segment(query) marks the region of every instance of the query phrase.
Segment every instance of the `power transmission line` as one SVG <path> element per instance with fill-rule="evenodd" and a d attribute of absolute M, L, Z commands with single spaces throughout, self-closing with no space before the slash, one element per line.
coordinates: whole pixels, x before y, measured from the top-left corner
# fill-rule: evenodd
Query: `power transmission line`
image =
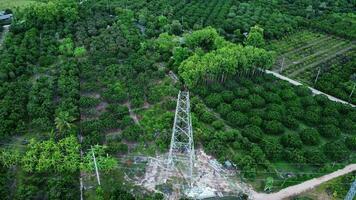
<path fill-rule="evenodd" d="M 194 145 L 192 124 L 190 110 L 190 99 L 188 91 L 179 91 L 175 115 L 170 147 L 169 154 L 167 162 L 170 168 L 176 167 L 185 175 L 190 186 L 192 186 L 193 180 L 193 170 L 195 159 Z"/>

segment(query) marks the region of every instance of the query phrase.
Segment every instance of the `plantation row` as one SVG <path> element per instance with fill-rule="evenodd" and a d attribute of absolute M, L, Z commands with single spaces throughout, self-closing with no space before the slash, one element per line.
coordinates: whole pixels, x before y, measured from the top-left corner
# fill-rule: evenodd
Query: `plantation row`
<path fill-rule="evenodd" d="M 301 31 L 285 36 L 278 40 L 272 40 L 268 46 L 267 44 L 267 49 L 275 51 L 276 53 L 281 55 L 284 54 L 289 54 L 289 52 L 293 52 L 298 51 L 306 46 L 308 46 L 311 44 L 318 43 L 323 40 L 327 39 L 327 36 L 323 34 L 318 34 L 308 31 Z"/>
<path fill-rule="evenodd" d="M 278 61 L 279 66 L 275 66 L 276 70 L 281 68 L 282 64 L 283 64 L 284 71 L 286 74 L 290 74 L 302 67 L 308 64 L 311 64 L 315 62 L 318 62 L 324 59 L 339 53 L 343 51 L 343 50 L 347 51 L 353 44 L 352 42 L 338 38 L 335 38 L 331 36 L 322 35 L 314 33 L 302 31 L 292 35 L 282 40 L 277 41 L 273 41 L 269 46 L 268 44 L 268 49 L 274 50 L 278 49 L 280 53 Z M 288 51 L 282 50 L 281 52 L 280 49 L 289 49 Z M 301 44 L 296 45 L 299 40 Z"/>
<path fill-rule="evenodd" d="M 195 0 L 187 3 L 184 1 L 173 1 L 172 4 L 174 7 L 175 12 L 173 18 L 183 20 L 183 25 L 185 29 L 194 28 L 201 28 L 205 26 L 209 26 L 209 25 L 218 27 L 222 25 L 228 13 L 231 6 L 236 3 L 236 0 L 221 1 L 215 0 L 209 1 L 199 0 Z"/>
<path fill-rule="evenodd" d="M 355 110 L 348 106 L 330 101 L 324 96 L 312 96 L 308 88 L 300 87 L 295 87 L 286 82 L 278 80 L 274 77 L 265 75 L 251 78 L 251 80 L 244 78 L 228 81 L 222 85 L 218 84 L 213 84 L 198 87 L 193 91 L 205 101 L 197 99 L 192 100 L 194 114 L 207 125 L 202 127 L 198 126 L 195 132 L 197 138 L 202 141 L 207 151 L 218 157 L 220 161 L 231 160 L 235 163 L 245 176 L 252 179 L 256 177 L 273 176 L 278 180 L 277 185 L 282 184 L 283 180 L 276 174 L 274 169 L 281 170 L 287 170 L 278 167 L 277 162 L 287 162 L 286 166 L 290 166 L 291 173 L 297 172 L 302 168 L 306 170 L 315 168 L 322 173 L 331 170 L 330 164 L 334 162 L 347 164 L 353 159 L 350 152 L 355 152 L 356 133 L 355 129 L 356 115 Z M 296 175 L 286 181 L 284 187 L 306 178 L 301 175 Z M 222 122 L 214 113 L 218 113 L 223 118 Z"/>
<path fill-rule="evenodd" d="M 346 42 L 341 42 L 334 45 L 333 44 L 325 45 L 327 49 L 326 50 L 322 50 L 316 53 L 307 56 L 301 59 L 296 61 L 295 60 L 293 64 L 286 66 L 286 70 L 284 70 L 284 74 L 286 74 L 292 77 L 296 76 L 300 73 L 302 73 L 305 69 L 309 68 L 314 67 L 320 63 L 331 59 L 335 56 L 339 54 L 345 53 L 353 48 L 353 44 Z"/>
<path fill-rule="evenodd" d="M 15 186 L 11 188 L 1 184 L 0 193 L 3 199 L 31 199 L 38 198 L 61 199 L 79 199 L 79 181 L 80 171 L 84 170 L 88 175 L 94 172 L 90 148 L 94 145 L 107 143 L 109 147 L 95 146 L 95 152 L 102 175 L 114 171 L 116 179 L 108 178 L 103 184 L 110 183 L 110 188 L 104 187 L 106 197 L 130 199 L 135 198 L 121 187 L 124 172 L 112 170 L 119 165 L 108 153 L 114 155 L 127 153 L 130 148 L 120 139 L 133 141 L 143 132 L 142 128 L 134 124 L 124 103 L 130 99 L 132 106 L 141 107 L 146 102 L 159 102 L 168 94 L 164 93 L 172 88 L 159 88 L 156 84 L 164 75 L 164 71 L 159 72 L 153 62 L 145 57 L 145 50 L 135 54 L 141 40 L 137 30 L 134 26 L 128 12 L 118 12 L 121 17 L 114 20 L 106 9 L 97 7 L 92 9 L 78 8 L 76 3 L 65 4 L 60 1 L 53 3 L 36 5 L 18 15 L 26 19 L 13 24 L 0 52 L 0 64 L 5 67 L 0 68 L 0 134 L 1 142 L 0 157 L 0 182 Z M 119 137 L 107 141 L 105 135 L 122 128 L 123 132 Z M 87 199 L 99 197 L 102 193 L 95 194 L 95 190 L 83 191 Z M 147 58 L 158 59 L 158 56 L 147 55 Z M 22 170 L 12 170 L 16 166 Z M 81 158 L 80 149 L 84 153 Z M 66 14 L 61 13 L 66 9 Z M 30 141 L 23 139 L 28 137 Z M 58 10 L 52 8 L 57 6 Z"/>
<path fill-rule="evenodd" d="M 351 95 L 354 85 L 354 81 L 352 77 L 353 73 L 355 73 L 351 60 L 354 55 L 354 50 L 355 46 L 353 42 L 339 38 L 302 31 L 287 37 L 285 39 L 278 41 L 274 41 L 268 45 L 268 49 L 291 49 L 288 51 L 280 51 L 281 54 L 278 59 L 274 67 L 274 70 L 281 73 L 317 88 L 322 91 L 335 96 L 346 101 L 354 102 L 354 95 Z M 303 45 L 296 45 L 299 39 Z M 322 78 L 320 77 L 328 77 L 326 81 Z M 318 72 L 320 76 L 317 81 Z M 320 83 L 318 80 L 324 80 Z"/>

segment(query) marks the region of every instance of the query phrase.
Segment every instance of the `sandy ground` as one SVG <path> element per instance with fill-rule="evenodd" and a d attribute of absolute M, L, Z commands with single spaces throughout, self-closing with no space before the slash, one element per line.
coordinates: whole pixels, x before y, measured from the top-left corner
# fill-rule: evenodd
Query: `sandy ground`
<path fill-rule="evenodd" d="M 314 88 L 310 87 L 308 87 L 313 93 L 313 94 L 317 95 L 322 94 L 326 96 L 331 100 L 337 102 L 344 103 L 342 104 L 347 104 L 353 107 L 356 107 L 356 106 L 352 104 L 335 97 L 322 92 Z M 294 85 L 298 86 L 303 84 L 299 82 L 289 78 L 280 74 L 269 70 L 265 70 L 267 74 L 271 74 L 278 78 L 289 82 Z"/>
<path fill-rule="evenodd" d="M 139 179 L 135 184 L 142 186 L 148 190 L 158 192 L 156 186 L 168 183 L 172 184 L 172 189 L 171 193 L 165 193 L 166 199 L 178 199 L 183 196 L 180 194 L 184 193 L 185 195 L 195 199 L 199 199 L 209 197 L 222 196 L 227 194 L 232 195 L 236 195 L 240 192 L 251 193 L 251 187 L 245 184 L 240 182 L 236 175 L 236 170 L 232 169 L 230 170 L 225 168 L 212 157 L 206 154 L 201 150 L 196 150 L 196 158 L 194 174 L 193 185 L 190 189 L 183 189 L 188 187 L 184 178 L 184 174 L 177 169 L 169 169 L 165 162 L 168 155 L 163 155 L 150 160 L 146 168 L 146 172 L 143 178 Z"/>
<path fill-rule="evenodd" d="M 267 194 L 263 193 L 252 193 L 252 195 L 253 199 L 260 200 L 279 200 L 290 197 L 295 195 L 300 194 L 308 190 L 310 190 L 321 184 L 326 182 L 330 180 L 349 173 L 356 171 L 356 164 L 350 164 L 344 168 L 318 178 L 316 178 L 309 180 L 297 185 L 291 186 L 287 188 L 280 190 L 279 192 Z"/>
<path fill-rule="evenodd" d="M 260 200 L 279 200 L 286 199 L 313 189 L 321 184 L 338 177 L 356 171 L 356 164 L 350 164 L 344 168 L 318 178 L 311 179 L 300 184 L 283 189 L 278 192 L 268 194 L 264 193 L 259 193 L 253 190 L 251 186 L 244 183 L 239 180 L 235 170 L 229 170 L 225 168 L 212 157 L 206 154 L 201 150 L 197 150 L 196 153 L 195 174 L 194 172 L 193 187 L 187 191 L 187 186 L 182 174 L 176 169 L 171 169 L 167 168 L 166 162 L 167 155 L 163 155 L 155 158 L 150 158 L 144 176 L 145 177 L 137 178 L 136 184 L 141 186 L 150 191 L 160 192 L 156 186 L 170 183 L 172 188 L 171 192 L 163 193 L 166 198 L 174 200 L 182 197 L 182 192 L 186 196 L 196 199 L 229 195 L 235 196 L 242 192 L 250 196 L 249 199 Z"/>

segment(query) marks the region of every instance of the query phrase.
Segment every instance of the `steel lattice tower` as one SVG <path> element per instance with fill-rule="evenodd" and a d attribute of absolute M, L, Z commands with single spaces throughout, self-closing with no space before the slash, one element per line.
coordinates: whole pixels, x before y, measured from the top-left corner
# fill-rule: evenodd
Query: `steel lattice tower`
<path fill-rule="evenodd" d="M 356 179 L 352 184 L 350 189 L 348 193 L 345 198 L 345 200 L 351 200 L 355 197 L 356 191 Z"/>
<path fill-rule="evenodd" d="M 178 95 L 177 103 L 172 134 L 169 154 L 168 159 L 168 166 L 171 168 L 176 168 L 182 174 L 191 187 L 193 182 L 193 169 L 195 157 L 194 146 L 192 125 L 190 112 L 190 108 L 189 91 L 180 91 Z"/>

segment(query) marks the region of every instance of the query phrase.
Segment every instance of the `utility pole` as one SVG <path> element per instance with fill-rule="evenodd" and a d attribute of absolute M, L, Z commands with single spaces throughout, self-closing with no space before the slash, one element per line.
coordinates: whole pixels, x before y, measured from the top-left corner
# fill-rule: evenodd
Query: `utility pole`
<path fill-rule="evenodd" d="M 282 73 L 284 67 L 285 57 L 283 56 L 280 70 L 280 73 Z"/>
<path fill-rule="evenodd" d="M 317 82 L 321 71 L 321 67 L 320 67 L 317 74 L 316 78 L 314 82 L 314 84 L 315 86 Z"/>
<path fill-rule="evenodd" d="M 350 189 L 347 194 L 345 198 L 345 200 L 353 200 L 355 196 L 356 192 L 356 179 L 352 184 Z"/>
<path fill-rule="evenodd" d="M 195 155 L 194 146 L 192 125 L 190 112 L 190 108 L 189 91 L 180 91 L 178 95 L 176 110 L 175 115 L 169 154 L 167 164 L 168 162 L 168 167 L 172 169 L 175 168 L 184 175 L 190 187 L 192 187 L 193 181 L 193 171 L 195 159 Z"/>
<path fill-rule="evenodd" d="M 96 173 L 97 180 L 99 187 L 101 185 L 100 180 L 100 178 L 97 165 L 95 156 L 93 147 L 92 150 L 92 154 L 94 162 Z"/>

